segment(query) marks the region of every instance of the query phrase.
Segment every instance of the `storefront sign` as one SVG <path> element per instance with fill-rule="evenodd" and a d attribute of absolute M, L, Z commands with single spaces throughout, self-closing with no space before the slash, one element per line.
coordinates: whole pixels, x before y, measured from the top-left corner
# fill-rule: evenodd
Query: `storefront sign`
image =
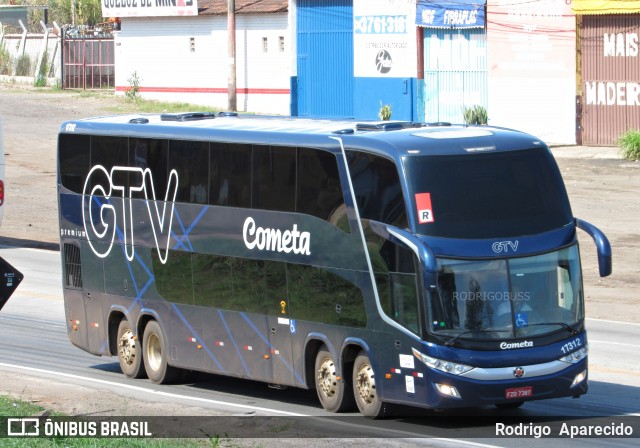
<path fill-rule="evenodd" d="M 198 13 L 197 0 L 101 0 L 103 17 L 137 17 L 182 16 L 196 16 Z"/>
<path fill-rule="evenodd" d="M 354 18 L 353 34 L 354 40 L 354 77 L 414 77 L 416 72 L 415 37 L 414 15 L 415 11 L 415 0 L 354 0 L 353 4 Z"/>
<path fill-rule="evenodd" d="M 455 1 L 445 0 L 418 0 L 416 12 L 416 25 L 425 27 L 436 28 L 453 28 L 457 29 L 470 28 L 484 28 L 485 24 L 485 0 L 459 0 Z"/>

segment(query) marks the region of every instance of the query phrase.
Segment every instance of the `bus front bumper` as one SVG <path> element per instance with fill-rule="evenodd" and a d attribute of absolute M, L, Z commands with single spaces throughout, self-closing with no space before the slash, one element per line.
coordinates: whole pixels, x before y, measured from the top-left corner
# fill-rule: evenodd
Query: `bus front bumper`
<path fill-rule="evenodd" d="M 521 366 L 498 369 L 485 369 L 481 372 L 469 372 L 466 376 L 449 374 L 431 369 L 428 374 L 428 385 L 432 390 L 427 393 L 428 401 L 427 408 L 444 408 L 467 407 L 490 405 L 497 405 L 527 401 L 571 396 L 575 397 L 587 393 L 588 385 L 587 360 L 585 359 L 575 364 L 566 364 L 564 369 L 549 373 L 534 376 L 528 375 L 527 371 L 535 372 L 534 366 Z M 506 378 L 508 370 L 511 378 Z"/>

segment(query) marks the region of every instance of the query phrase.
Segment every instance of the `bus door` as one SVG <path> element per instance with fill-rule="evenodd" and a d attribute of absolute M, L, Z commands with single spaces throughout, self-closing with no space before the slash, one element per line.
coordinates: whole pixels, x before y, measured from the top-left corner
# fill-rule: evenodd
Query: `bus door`
<path fill-rule="evenodd" d="M 271 359 L 273 383 L 278 384 L 285 384 L 290 385 L 295 384 L 292 345 L 292 337 L 295 332 L 295 322 L 290 319 L 290 309 L 287 285 L 287 264 L 282 262 L 265 262 L 265 279 L 267 295 L 268 321 L 270 351 L 268 355 Z"/>
<path fill-rule="evenodd" d="M 407 396 L 411 399 L 424 391 L 427 385 L 423 378 L 419 375 L 411 348 L 419 341 L 424 329 L 424 289 L 421 285 L 426 280 L 422 266 L 425 263 L 418 258 L 412 248 L 419 249 L 425 247 L 416 237 L 405 230 L 378 222 L 367 221 L 365 232 L 381 308 L 384 320 L 401 331 L 388 332 L 380 332 L 378 341 L 381 352 L 395 355 L 378 357 L 380 371 L 404 372 L 402 375 L 392 375 L 391 380 L 384 383 L 386 393 L 396 397 Z M 429 258 L 429 265 L 432 270 L 435 259 Z M 431 254 L 426 254 L 421 260 L 426 260 Z"/>

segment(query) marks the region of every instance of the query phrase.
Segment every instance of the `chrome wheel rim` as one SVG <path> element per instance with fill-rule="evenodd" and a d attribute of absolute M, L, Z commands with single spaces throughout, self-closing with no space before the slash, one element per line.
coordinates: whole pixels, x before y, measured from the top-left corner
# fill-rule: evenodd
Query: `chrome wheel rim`
<path fill-rule="evenodd" d="M 330 358 L 325 358 L 322 362 L 317 372 L 317 384 L 320 391 L 328 398 L 332 397 L 336 394 L 337 386 L 335 364 Z"/>
<path fill-rule="evenodd" d="M 133 365 L 136 357 L 136 342 L 130 329 L 127 329 L 122 335 L 119 341 L 119 353 L 120 357 L 125 364 L 129 366 Z"/>
<path fill-rule="evenodd" d="M 375 392 L 375 379 L 373 370 L 370 365 L 366 364 L 361 366 L 355 377 L 355 384 L 357 392 L 356 396 L 365 404 L 372 404 L 376 397 Z"/>
<path fill-rule="evenodd" d="M 152 333 L 147 336 L 147 358 L 149 365 L 152 370 L 156 371 L 160 369 L 162 358 L 162 353 L 160 341 L 156 333 Z"/>

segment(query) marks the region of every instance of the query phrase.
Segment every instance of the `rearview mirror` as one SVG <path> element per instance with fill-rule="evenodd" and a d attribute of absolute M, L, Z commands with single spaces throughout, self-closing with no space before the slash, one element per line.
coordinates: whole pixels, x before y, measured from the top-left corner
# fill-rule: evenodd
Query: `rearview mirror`
<path fill-rule="evenodd" d="M 584 231 L 592 237 L 597 247 L 598 257 L 599 273 L 601 277 L 606 277 L 612 273 L 612 253 L 610 244 L 607 238 L 602 231 L 595 226 L 587 222 L 577 218 L 575 218 L 576 227 Z"/>

